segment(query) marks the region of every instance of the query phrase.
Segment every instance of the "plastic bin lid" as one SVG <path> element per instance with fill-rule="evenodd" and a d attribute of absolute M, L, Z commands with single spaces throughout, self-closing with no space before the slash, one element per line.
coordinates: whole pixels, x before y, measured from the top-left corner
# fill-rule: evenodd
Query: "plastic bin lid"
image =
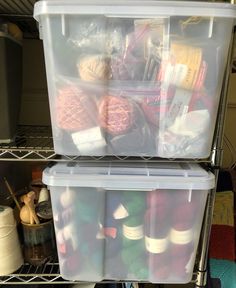
<path fill-rule="evenodd" d="M 226 3 L 199 2 L 179 1 L 170 1 L 128 0 L 42 0 L 35 3 L 34 12 L 34 18 L 39 21 L 41 15 L 56 14 L 63 15 L 68 14 L 79 15 L 84 14 L 91 15 L 103 15 L 113 17 L 142 17 L 173 16 L 199 16 L 236 18 L 236 6 L 232 4 Z"/>
<path fill-rule="evenodd" d="M 140 190 L 167 189 L 194 189 L 198 190 L 207 189 L 211 189 L 215 187 L 215 176 L 210 172 L 205 171 L 202 167 L 195 163 L 139 163 L 135 162 L 127 163 L 112 162 L 86 163 L 78 163 L 70 162 L 68 163 L 58 163 L 51 167 L 46 168 L 43 173 L 43 182 L 50 186 L 88 187 L 98 187 L 106 189 L 127 190 Z"/>

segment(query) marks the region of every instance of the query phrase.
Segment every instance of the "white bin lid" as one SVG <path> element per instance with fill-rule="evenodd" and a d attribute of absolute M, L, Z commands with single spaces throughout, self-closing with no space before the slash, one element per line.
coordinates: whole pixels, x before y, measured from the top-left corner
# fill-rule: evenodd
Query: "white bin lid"
<path fill-rule="evenodd" d="M 117 190 L 141 190 L 166 189 L 184 189 L 207 190 L 215 187 L 215 176 L 210 172 L 205 171 L 202 167 L 195 163 L 140 163 L 135 162 L 127 163 L 114 162 L 80 163 L 68 162 L 70 163 L 58 163 L 51 167 L 46 168 L 43 173 L 43 182 L 50 186 L 90 187 L 94 187 Z"/>
<path fill-rule="evenodd" d="M 179 1 L 172 1 L 126 0 L 43 0 L 36 3 L 34 9 L 34 18 L 38 21 L 40 21 L 40 15 L 49 15 L 54 14 L 65 15 L 69 14 L 74 15 L 103 15 L 113 17 L 146 17 L 169 16 L 200 16 L 219 17 L 236 18 L 236 6 L 232 4 L 226 3 L 199 2 Z"/>

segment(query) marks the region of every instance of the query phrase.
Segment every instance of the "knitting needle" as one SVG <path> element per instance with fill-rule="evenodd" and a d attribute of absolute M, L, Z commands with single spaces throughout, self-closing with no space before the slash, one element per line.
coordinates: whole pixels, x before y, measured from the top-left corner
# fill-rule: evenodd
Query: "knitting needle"
<path fill-rule="evenodd" d="M 18 209 L 21 210 L 21 208 L 19 202 L 17 200 L 13 191 L 6 178 L 4 176 L 4 181 L 6 186 L 14 201 Z"/>

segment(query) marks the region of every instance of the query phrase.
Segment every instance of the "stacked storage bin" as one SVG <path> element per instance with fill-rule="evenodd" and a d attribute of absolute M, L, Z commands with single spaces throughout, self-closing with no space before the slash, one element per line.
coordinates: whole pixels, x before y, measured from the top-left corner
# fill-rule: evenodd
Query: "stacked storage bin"
<path fill-rule="evenodd" d="M 236 12 L 232 5 L 226 4 L 166 1 L 106 1 L 102 0 L 74 1 L 47 0 L 36 3 L 34 16 L 40 23 L 40 32 L 44 45 L 54 146 L 55 152 L 62 155 L 83 156 L 127 156 L 196 159 L 204 159 L 210 156 L 220 97 L 233 25 Z M 96 164 L 58 165 L 45 171 L 44 180 L 51 188 L 60 266 L 63 278 L 76 280 L 99 281 L 103 279 L 142 280 L 154 282 L 182 283 L 190 281 L 207 194 L 213 187 L 213 176 L 196 165 L 169 163 L 143 167 L 141 161 L 135 168 L 129 163 L 117 164 L 96 162 Z"/>
<path fill-rule="evenodd" d="M 207 197 L 210 190 L 215 187 L 214 175 L 205 171 L 196 164 L 177 164 L 156 165 L 137 163 L 108 163 L 104 162 L 98 164 L 84 163 L 70 164 L 60 163 L 44 171 L 43 180 L 50 187 L 52 202 L 59 260 L 62 277 L 71 280 L 93 281 L 97 282 L 104 279 L 123 280 L 150 281 L 154 283 L 185 283 L 191 280 L 200 231 Z"/>

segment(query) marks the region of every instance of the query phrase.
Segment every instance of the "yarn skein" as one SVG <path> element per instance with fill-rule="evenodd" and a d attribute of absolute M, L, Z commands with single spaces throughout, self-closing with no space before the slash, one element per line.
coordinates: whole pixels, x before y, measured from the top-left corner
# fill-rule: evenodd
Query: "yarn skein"
<path fill-rule="evenodd" d="M 144 243 L 143 238 L 143 220 L 141 215 L 137 215 L 131 216 L 123 223 L 123 248 L 121 254 L 123 262 L 128 270 L 128 274 L 132 274 L 137 280 L 147 279 L 148 275 L 147 259 L 146 259 Z"/>
<path fill-rule="evenodd" d="M 8 274 L 12 273 L 18 269 L 24 262 L 17 232 L 15 218 L 14 220 L 13 209 L 6 206 L 0 206 L 0 260 L 1 258 L 0 265 L 0 276 L 8 275 Z"/>

